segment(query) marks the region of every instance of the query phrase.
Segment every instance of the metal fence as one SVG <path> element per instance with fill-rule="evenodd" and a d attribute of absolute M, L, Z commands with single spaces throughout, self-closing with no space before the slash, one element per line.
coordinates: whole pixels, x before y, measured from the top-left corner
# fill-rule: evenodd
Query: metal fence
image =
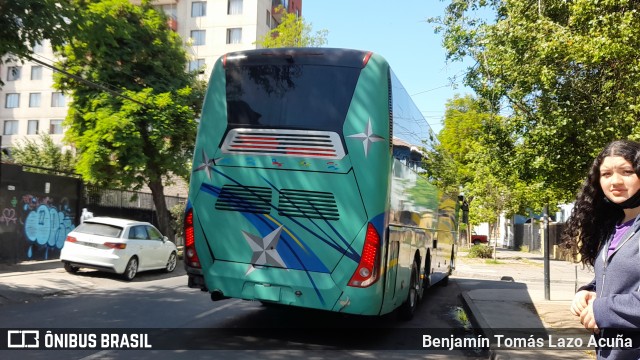
<path fill-rule="evenodd" d="M 531 224 L 530 222 L 525 224 L 516 224 L 514 227 L 514 249 L 520 249 L 525 246 L 528 248 L 529 252 L 542 252 L 542 235 L 543 227 L 537 223 Z M 560 223 L 555 223 L 553 224 L 549 224 L 549 245 L 551 249 L 555 245 L 561 245 L 561 235 L 564 224 Z"/>
<path fill-rule="evenodd" d="M 82 205 L 96 216 L 105 216 L 123 218 L 149 222 L 155 226 L 160 227 L 152 194 L 148 193 L 125 190 L 109 189 L 105 189 L 93 186 L 85 186 L 83 192 L 84 201 Z M 174 196 L 165 196 L 166 205 L 169 210 L 178 205 L 183 207 L 186 203 L 187 199 L 182 197 Z"/>
<path fill-rule="evenodd" d="M 126 190 L 106 189 L 93 186 L 84 186 L 84 193 L 85 205 L 90 206 L 95 205 L 109 207 L 155 210 L 153 198 L 151 193 L 138 192 Z M 174 196 L 164 196 L 168 210 L 176 205 L 186 203 L 186 198 Z"/>

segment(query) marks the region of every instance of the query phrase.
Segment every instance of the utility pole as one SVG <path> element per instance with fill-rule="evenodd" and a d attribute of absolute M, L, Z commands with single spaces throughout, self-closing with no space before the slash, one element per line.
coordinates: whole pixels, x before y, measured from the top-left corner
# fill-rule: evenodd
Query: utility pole
<path fill-rule="evenodd" d="M 471 242 L 471 231 L 469 223 L 469 204 L 466 198 L 462 195 L 460 195 L 459 198 L 462 202 L 461 209 L 463 214 L 462 215 L 462 222 L 466 224 L 466 236 L 467 246 L 468 248 Z"/>
<path fill-rule="evenodd" d="M 549 241 L 549 226 L 548 205 L 545 205 L 543 209 L 543 238 L 544 236 L 543 245 L 544 271 L 544 284 L 545 300 L 550 300 L 550 280 Z"/>

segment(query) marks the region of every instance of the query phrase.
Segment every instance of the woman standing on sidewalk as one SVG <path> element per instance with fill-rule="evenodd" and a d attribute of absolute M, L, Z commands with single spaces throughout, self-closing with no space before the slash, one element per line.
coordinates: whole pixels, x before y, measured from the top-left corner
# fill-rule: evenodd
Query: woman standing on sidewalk
<path fill-rule="evenodd" d="M 601 339 L 620 339 L 619 333 L 626 339 L 634 338 L 634 346 L 640 346 L 636 342 L 639 338 L 630 333 L 640 331 L 640 250 L 640 142 L 621 140 L 609 143 L 595 159 L 576 201 L 574 209 L 563 234 L 563 239 L 574 248 L 581 257 L 582 264 L 595 267 L 595 276 L 592 282 L 580 288 L 574 298 L 570 312 L 578 317 L 584 327 L 593 331 Z M 598 359 L 640 359 L 640 350 L 626 350 L 599 347 L 597 351 Z"/>

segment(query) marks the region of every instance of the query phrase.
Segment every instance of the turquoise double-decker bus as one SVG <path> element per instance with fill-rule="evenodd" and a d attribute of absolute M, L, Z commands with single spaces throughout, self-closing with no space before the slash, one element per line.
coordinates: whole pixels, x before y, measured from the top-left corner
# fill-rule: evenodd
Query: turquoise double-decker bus
<path fill-rule="evenodd" d="M 431 130 L 383 57 L 370 52 L 342 49 L 300 48 L 296 49 L 268 49 L 229 53 L 218 60 L 211 74 L 198 131 L 185 220 L 185 261 L 189 286 L 210 292 L 212 300 L 235 298 L 362 315 L 382 315 L 398 309 L 404 318 L 411 318 L 426 288 L 440 281 L 446 283 L 453 268 L 457 235 L 457 196 L 440 191 L 419 174 L 420 152 L 417 147 Z"/>

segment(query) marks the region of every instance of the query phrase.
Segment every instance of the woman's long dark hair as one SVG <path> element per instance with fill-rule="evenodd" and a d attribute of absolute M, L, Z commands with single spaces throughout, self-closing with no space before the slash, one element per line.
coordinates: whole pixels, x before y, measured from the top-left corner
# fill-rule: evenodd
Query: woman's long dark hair
<path fill-rule="evenodd" d="M 562 238 L 565 244 L 574 249 L 575 253 L 580 255 L 582 264 L 593 266 L 598 253 L 614 229 L 615 224 L 624 217 L 623 210 L 604 200 L 605 196 L 600 184 L 600 167 L 605 157 L 610 156 L 618 156 L 622 157 L 631 163 L 637 175 L 640 176 L 640 143 L 627 140 L 619 140 L 609 143 L 595 159 L 590 169 L 582 188 L 577 197 L 573 211 L 562 234 Z"/>

